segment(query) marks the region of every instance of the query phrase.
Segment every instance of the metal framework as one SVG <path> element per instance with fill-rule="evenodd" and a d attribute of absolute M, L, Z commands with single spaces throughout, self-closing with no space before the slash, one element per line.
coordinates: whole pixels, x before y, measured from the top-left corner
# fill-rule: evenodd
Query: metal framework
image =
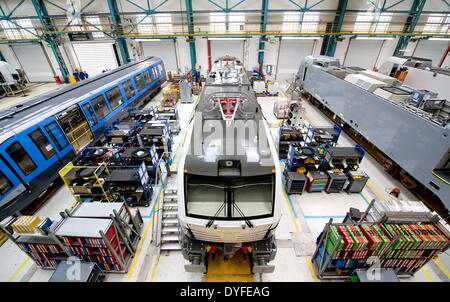
<path fill-rule="evenodd" d="M 69 82 L 69 72 L 67 67 L 65 63 L 59 48 L 59 44 L 57 38 L 57 36 L 53 34 L 49 34 L 48 32 L 54 31 L 54 27 L 43 0 L 32 0 L 36 13 L 40 21 L 41 25 L 43 29 L 43 33 L 40 39 L 48 43 L 58 64 L 64 82 Z"/>
<path fill-rule="evenodd" d="M 334 22 L 334 25 L 332 29 L 332 32 L 340 32 L 344 19 L 344 18 L 346 11 L 348 0 L 339 0 L 339 1 Z M 328 39 L 326 51 L 326 55 L 333 57 L 335 53 L 337 42 L 337 36 L 330 36 Z"/>
<path fill-rule="evenodd" d="M 268 16 L 269 0 L 262 0 L 262 5 L 261 26 L 261 33 L 265 33 L 266 31 L 267 22 Z M 258 55 L 259 73 L 262 74 L 264 59 L 264 55 L 265 41 L 266 37 L 267 36 L 263 35 L 260 37 Z"/>
<path fill-rule="evenodd" d="M 407 46 L 410 39 L 413 35 L 413 33 L 422 13 L 424 7 L 427 0 L 414 0 L 411 9 L 410 14 L 407 19 L 403 32 L 407 34 L 400 37 L 393 55 L 399 55 Z"/>
<path fill-rule="evenodd" d="M 186 0 L 185 5 L 186 3 L 186 12 L 188 27 L 189 34 L 188 38 L 190 50 L 191 66 L 192 73 L 196 71 L 196 54 L 195 39 L 193 35 L 194 31 L 193 11 L 192 8 L 192 0 Z"/>
<path fill-rule="evenodd" d="M 247 0 L 237 0 L 232 4 L 227 0 L 223 0 L 221 5 L 218 0 L 207 0 L 218 9 L 214 10 L 202 10 L 194 12 L 192 0 L 185 0 L 185 11 L 161 11 L 161 8 L 170 0 L 160 0 L 154 8 L 148 0 L 145 5 L 136 3 L 132 0 L 124 0 L 135 7 L 137 11 L 119 11 L 117 0 L 107 0 L 109 12 L 93 13 L 87 13 L 86 9 L 98 0 L 87 0 L 77 13 L 73 7 L 66 7 L 51 0 L 32 0 L 37 16 L 15 16 L 17 10 L 27 1 L 23 0 L 18 0 L 8 14 L 0 3 L 0 20 L 7 20 L 20 29 L 29 33 L 30 37 L 19 39 L 8 38 L 4 39 L 0 38 L 0 43 L 18 43 L 41 42 L 48 43 L 57 61 L 63 77 L 67 81 L 68 71 L 58 47 L 58 36 L 73 32 L 102 32 L 110 38 L 116 41 L 123 63 L 130 62 L 130 57 L 126 42 L 126 38 L 165 38 L 186 37 L 190 47 L 191 69 L 195 71 L 197 61 L 195 43 L 195 37 L 218 37 L 222 36 L 235 37 L 260 37 L 258 55 L 259 69 L 263 70 L 265 41 L 270 36 L 276 37 L 283 36 L 316 36 L 329 37 L 324 51 L 328 55 L 334 55 L 336 44 L 336 39 L 340 36 L 396 36 L 400 37 L 396 50 L 396 55 L 405 47 L 412 36 L 427 37 L 431 36 L 450 37 L 449 33 L 424 33 L 414 32 L 421 15 L 438 12 L 423 11 L 426 0 L 414 0 L 411 10 L 395 10 L 398 6 L 407 0 L 382 1 L 368 0 L 374 7 L 375 11 L 379 13 L 386 12 L 409 15 L 406 24 L 402 31 L 379 33 L 368 32 L 362 33 L 345 32 L 341 31 L 346 13 L 354 13 L 363 12 L 368 10 L 346 10 L 348 0 L 339 0 L 337 9 L 322 9 L 317 6 L 331 0 L 284 0 L 295 8 L 283 9 L 269 9 L 269 0 L 262 0 L 262 10 L 251 9 L 245 10 L 239 8 Z M 271 13 L 283 13 L 285 12 L 301 12 L 303 17 L 304 13 L 309 12 L 336 13 L 334 23 L 324 31 L 312 33 L 298 32 L 267 31 L 268 17 Z M 260 31 L 244 31 L 237 33 L 226 32 L 222 33 L 196 31 L 194 25 L 194 14 L 199 15 L 209 14 L 213 12 L 231 12 L 260 14 Z M 148 16 L 165 13 L 187 17 L 187 31 L 183 30 L 171 33 L 136 34 L 134 31 Z M 82 23 L 90 26 L 94 30 L 68 30 L 75 18 L 75 12 L 78 18 L 90 16 L 109 17 L 112 24 L 112 29 L 100 28 L 84 19 Z M 42 27 L 35 32 L 20 25 L 18 20 L 26 18 L 39 21 Z M 141 19 L 134 23 L 125 31 L 121 17 L 143 15 Z M 74 17 L 61 29 L 56 28 L 53 19 L 64 19 L 71 15 Z M 45 5 L 54 7 L 61 11 L 61 14 L 49 15 Z M 450 4 L 449 0 L 439 0 L 449 8 Z M 438 14 L 450 15 L 450 10 L 444 10 Z"/>
<path fill-rule="evenodd" d="M 130 58 L 125 38 L 122 37 L 116 34 L 121 31 L 121 19 L 119 13 L 119 11 L 116 0 L 108 0 L 108 6 L 111 14 L 111 18 L 114 30 L 115 38 L 117 42 L 118 46 L 122 59 L 123 64 L 130 62 Z"/>

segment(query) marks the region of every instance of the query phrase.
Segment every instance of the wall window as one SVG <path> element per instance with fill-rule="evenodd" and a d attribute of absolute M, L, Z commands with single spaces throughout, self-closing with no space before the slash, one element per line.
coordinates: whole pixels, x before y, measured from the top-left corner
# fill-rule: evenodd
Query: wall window
<path fill-rule="evenodd" d="M 15 22 L 14 23 L 6 20 L 1 20 L 0 23 L 1 28 L 3 29 L 6 37 L 12 39 L 31 38 L 38 34 L 37 33 L 31 21 L 31 19 L 17 19 L 13 21 Z"/>
<path fill-rule="evenodd" d="M 137 26 L 137 31 L 142 34 L 146 34 L 169 33 L 173 33 L 172 17 L 171 14 L 165 13 L 155 14 L 150 16 L 142 15 L 137 15 L 135 21 L 138 25 Z"/>
<path fill-rule="evenodd" d="M 284 14 L 282 28 L 282 32 L 298 32 L 300 29 L 300 25 L 301 13 L 299 12 L 285 12 Z"/>
<path fill-rule="evenodd" d="M 29 135 L 31 139 L 41 152 L 45 158 L 46 159 L 48 159 L 53 156 L 56 152 L 49 140 L 47 138 L 40 129 L 38 129 L 33 132 L 29 134 Z"/>
<path fill-rule="evenodd" d="M 102 28 L 101 22 L 99 17 L 97 16 L 88 16 L 83 18 L 86 24 L 85 26 L 80 18 L 74 18 L 68 19 L 68 23 L 70 23 L 69 30 L 77 32 L 77 31 L 90 30 L 101 30 Z M 94 38 L 102 38 L 105 36 L 103 32 L 93 32 L 91 33 Z"/>
<path fill-rule="evenodd" d="M 166 13 L 161 13 L 163 14 L 155 14 L 153 17 L 156 24 L 156 28 L 158 33 L 172 33 L 173 31 L 172 23 L 172 19 L 171 15 Z"/>
<path fill-rule="evenodd" d="M 301 31 L 304 32 L 317 32 L 319 24 L 319 13 L 315 12 L 305 12 L 303 16 L 303 19 L 301 25 Z"/>
<path fill-rule="evenodd" d="M 374 28 L 374 32 L 380 33 L 384 33 L 387 32 L 392 18 L 393 13 L 387 13 L 386 12 L 379 14 L 377 21 L 376 19 L 375 21 Z"/>
<path fill-rule="evenodd" d="M 8 178 L 0 171 L 0 195 L 3 195 L 7 193 L 12 187 L 12 185 Z"/>
<path fill-rule="evenodd" d="M 68 142 L 66 138 L 58 124 L 55 122 L 53 122 L 44 127 L 47 132 L 60 150 L 64 149 L 68 144 Z"/>
<path fill-rule="evenodd" d="M 447 17 L 441 29 L 440 33 L 443 34 L 448 34 L 450 29 L 450 16 L 447 16 Z"/>
<path fill-rule="evenodd" d="M 106 92 L 106 95 L 109 102 L 113 110 L 115 109 L 123 103 L 122 95 L 119 88 L 118 87 L 114 87 L 114 88 Z"/>
<path fill-rule="evenodd" d="M 36 165 L 20 143 L 16 142 L 10 146 L 5 150 L 12 159 L 19 167 L 25 175 L 29 175 L 31 173 L 37 168 Z"/>
<path fill-rule="evenodd" d="M 360 12 L 358 14 L 355 22 L 353 31 L 363 33 L 370 32 L 370 30 L 372 23 L 374 15 L 373 13 Z"/>
<path fill-rule="evenodd" d="M 102 119 L 110 113 L 110 111 L 104 98 L 103 95 L 101 95 L 91 100 L 91 102 L 97 115 L 100 120 Z"/>
<path fill-rule="evenodd" d="M 145 87 L 145 85 L 142 75 L 136 75 L 134 79 L 136 83 L 138 90 L 143 90 Z"/>
<path fill-rule="evenodd" d="M 229 25 L 229 31 L 232 32 L 237 32 L 242 31 L 244 30 L 245 22 L 245 14 L 241 13 L 229 13 L 228 17 Z"/>
<path fill-rule="evenodd" d="M 353 31 L 360 33 L 368 33 L 370 32 L 383 33 L 387 32 L 392 18 L 393 13 L 385 12 L 379 14 L 375 14 L 372 12 L 359 12 L 355 22 Z"/>
<path fill-rule="evenodd" d="M 86 28 L 89 30 L 103 30 L 100 19 L 98 16 L 87 16 L 86 15 L 85 20 L 87 23 L 87 24 Z M 95 38 L 102 38 L 106 35 L 102 32 L 92 32 L 92 36 Z"/>
<path fill-rule="evenodd" d="M 450 16 L 446 18 L 444 14 L 433 14 L 428 17 L 428 18 L 426 23 L 423 29 L 423 33 L 444 33 L 448 32 L 448 28 L 449 28 L 448 22 L 450 21 Z"/>
<path fill-rule="evenodd" d="M 210 13 L 209 19 L 210 27 L 210 31 L 213 32 L 226 32 L 226 14 L 224 13 Z"/>

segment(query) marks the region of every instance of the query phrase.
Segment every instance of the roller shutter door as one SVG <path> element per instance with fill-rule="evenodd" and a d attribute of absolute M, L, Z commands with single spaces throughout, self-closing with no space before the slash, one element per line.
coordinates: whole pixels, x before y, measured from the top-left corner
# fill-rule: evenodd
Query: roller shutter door
<path fill-rule="evenodd" d="M 314 40 L 282 40 L 281 41 L 279 58 L 278 71 L 278 75 L 282 78 L 288 77 L 296 73 L 300 64 L 305 57 L 312 54 L 313 49 L 314 45 Z"/>
<path fill-rule="evenodd" d="M 382 40 L 358 40 L 352 39 L 350 43 L 349 47 L 344 64 L 346 66 L 356 66 L 372 70 L 376 63 L 377 58 L 380 52 L 383 42 Z"/>
<path fill-rule="evenodd" d="M 77 43 L 72 45 L 76 56 L 76 60 L 79 64 L 81 68 L 89 74 L 89 76 L 94 76 L 100 74 L 103 70 L 108 69 L 113 69 L 118 67 L 118 63 L 116 54 L 112 43 Z"/>
<path fill-rule="evenodd" d="M 52 70 L 42 48 L 40 44 L 25 44 L 23 45 L 13 45 L 12 48 L 19 61 L 27 76 L 30 82 L 54 82 L 53 74 Z"/>
<path fill-rule="evenodd" d="M 165 67 L 166 71 L 177 71 L 177 63 L 174 40 L 169 40 L 167 41 L 143 42 L 141 42 L 143 52 L 146 57 L 151 56 L 159 57 L 163 60 Z"/>
<path fill-rule="evenodd" d="M 445 52 L 450 44 L 448 41 L 437 41 L 423 40 L 419 40 L 418 44 L 413 56 L 417 57 L 426 58 L 432 60 L 432 65 L 437 66 L 440 62 Z"/>
<path fill-rule="evenodd" d="M 212 63 L 219 57 L 226 55 L 234 56 L 242 62 L 244 58 L 244 40 L 211 40 L 211 56 Z"/>

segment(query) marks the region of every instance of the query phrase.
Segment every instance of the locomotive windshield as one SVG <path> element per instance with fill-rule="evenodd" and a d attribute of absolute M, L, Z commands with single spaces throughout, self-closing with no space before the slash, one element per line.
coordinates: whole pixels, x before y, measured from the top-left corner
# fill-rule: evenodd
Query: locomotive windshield
<path fill-rule="evenodd" d="M 273 216 L 275 184 L 275 174 L 249 177 L 235 177 L 231 178 L 223 177 L 209 177 L 187 174 L 185 183 L 186 185 L 186 210 L 187 216 L 210 219 L 225 220 L 233 220 L 257 218 L 269 217 Z"/>

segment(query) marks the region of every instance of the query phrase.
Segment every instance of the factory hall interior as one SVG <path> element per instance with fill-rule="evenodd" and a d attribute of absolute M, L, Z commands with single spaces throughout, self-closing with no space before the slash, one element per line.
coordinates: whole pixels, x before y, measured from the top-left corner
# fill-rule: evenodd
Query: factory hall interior
<path fill-rule="evenodd" d="M 0 282 L 28 285 L 51 282 L 145 282 L 149 285 L 187 283 L 198 287 L 246 282 L 245 292 L 224 291 L 224 296 L 260 295 L 258 283 L 270 288 L 278 283 L 334 284 L 377 283 L 442 283 L 450 279 L 450 1 L 437 0 L 0 0 Z M 175 291 L 178 296 L 191 293 Z"/>

